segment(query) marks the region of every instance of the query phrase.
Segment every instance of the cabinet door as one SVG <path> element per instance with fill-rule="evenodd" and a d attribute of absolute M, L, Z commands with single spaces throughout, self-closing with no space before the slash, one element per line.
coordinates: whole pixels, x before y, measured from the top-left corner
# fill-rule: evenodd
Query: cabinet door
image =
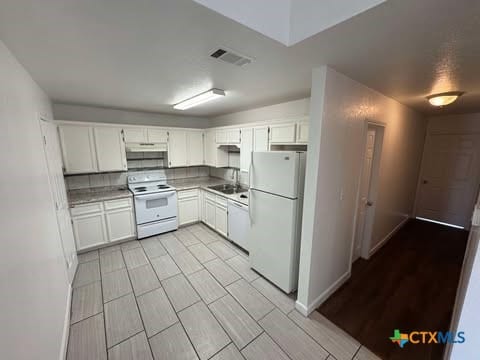
<path fill-rule="evenodd" d="M 273 143 L 282 144 L 295 143 L 296 139 L 296 134 L 295 132 L 296 128 L 296 124 L 294 123 L 292 124 L 284 124 L 274 125 L 270 126 L 270 142 Z"/>
<path fill-rule="evenodd" d="M 77 250 L 80 250 L 107 243 L 108 239 L 105 225 L 104 214 L 103 213 L 96 213 L 73 217 L 72 218 L 74 235 L 76 240 Z"/>
<path fill-rule="evenodd" d="M 166 143 L 168 138 L 168 135 L 167 130 L 163 129 L 148 128 L 147 130 L 148 140 L 149 143 Z"/>
<path fill-rule="evenodd" d="M 202 222 L 206 222 L 205 200 L 205 193 L 203 190 L 199 190 L 199 218 Z"/>
<path fill-rule="evenodd" d="M 68 174 L 97 172 L 97 167 L 94 140 L 93 139 L 93 132 L 92 127 L 75 125 L 59 125 L 59 131 L 65 171 Z"/>
<path fill-rule="evenodd" d="M 123 138 L 122 129 L 118 128 L 104 127 L 94 127 L 94 134 L 98 167 L 98 171 L 102 172 L 113 171 L 126 171 L 127 167 L 125 145 Z"/>
<path fill-rule="evenodd" d="M 243 171 L 248 172 L 249 170 L 251 159 L 251 153 L 253 149 L 253 130 L 250 128 L 244 128 L 241 130 L 241 134 L 240 157 L 240 170 Z"/>
<path fill-rule="evenodd" d="M 241 140 L 240 129 L 228 129 L 227 132 L 227 140 L 229 144 L 240 144 Z"/>
<path fill-rule="evenodd" d="M 227 208 L 218 204 L 216 205 L 215 222 L 215 230 L 226 237 L 228 236 L 228 217 Z"/>
<path fill-rule="evenodd" d="M 213 131 L 207 131 L 205 134 L 205 165 L 216 167 L 228 167 L 228 152 L 224 149 L 218 148 L 216 141 L 216 133 L 213 129 Z"/>
<path fill-rule="evenodd" d="M 206 131 L 205 134 L 205 165 L 215 167 L 215 161 L 216 141 L 216 135 L 215 131 Z"/>
<path fill-rule="evenodd" d="M 302 122 L 297 124 L 297 143 L 308 143 L 309 129 L 309 123 L 307 122 Z"/>
<path fill-rule="evenodd" d="M 260 151 L 269 151 L 269 128 L 267 127 L 257 127 L 253 129 L 254 131 L 254 136 L 253 151 L 259 152 Z"/>
<path fill-rule="evenodd" d="M 217 130 L 216 133 L 216 143 L 219 144 L 227 144 L 228 142 L 228 135 L 227 130 Z"/>
<path fill-rule="evenodd" d="M 193 198 L 179 199 L 178 202 L 179 207 L 178 209 L 179 221 L 179 225 L 183 225 L 196 222 L 199 220 L 199 201 L 197 196 Z"/>
<path fill-rule="evenodd" d="M 205 223 L 209 226 L 215 229 L 216 223 L 216 218 L 215 220 L 216 214 L 216 206 L 215 202 L 213 202 L 207 199 L 205 202 Z"/>
<path fill-rule="evenodd" d="M 131 207 L 127 208 L 119 209 L 115 210 L 111 210 L 105 213 L 106 222 L 108 233 L 108 240 L 111 242 L 131 238 L 135 236 L 135 224 L 133 210 Z"/>
<path fill-rule="evenodd" d="M 125 138 L 125 142 L 130 143 L 143 143 L 148 141 L 147 136 L 147 130 L 144 128 L 125 128 L 124 131 Z"/>
<path fill-rule="evenodd" d="M 168 158 L 169 162 L 168 166 L 172 167 L 187 166 L 187 138 L 185 130 L 170 130 L 168 138 Z"/>
<path fill-rule="evenodd" d="M 187 134 L 187 144 L 188 148 L 187 155 L 187 164 L 191 166 L 204 165 L 204 148 L 203 141 L 204 137 L 203 132 L 199 131 L 189 131 Z"/>

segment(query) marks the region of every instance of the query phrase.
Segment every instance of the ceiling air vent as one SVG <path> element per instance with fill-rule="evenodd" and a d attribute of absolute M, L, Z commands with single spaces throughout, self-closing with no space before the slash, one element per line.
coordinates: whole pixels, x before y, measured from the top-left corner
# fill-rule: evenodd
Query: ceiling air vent
<path fill-rule="evenodd" d="M 253 59 L 247 57 L 231 50 L 226 48 L 220 48 L 216 50 L 210 55 L 210 56 L 217 59 L 227 63 L 235 65 L 240 67 L 248 64 L 252 62 Z"/>

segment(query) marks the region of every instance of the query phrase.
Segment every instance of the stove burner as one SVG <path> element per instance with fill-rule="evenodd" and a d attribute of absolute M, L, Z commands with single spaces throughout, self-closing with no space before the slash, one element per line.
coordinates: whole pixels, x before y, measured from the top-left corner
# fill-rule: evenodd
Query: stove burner
<path fill-rule="evenodd" d="M 137 192 L 143 192 L 147 191 L 147 188 L 145 187 L 138 187 L 134 188 L 134 191 Z"/>
<path fill-rule="evenodd" d="M 158 189 L 167 189 L 170 187 L 167 185 L 158 185 Z"/>

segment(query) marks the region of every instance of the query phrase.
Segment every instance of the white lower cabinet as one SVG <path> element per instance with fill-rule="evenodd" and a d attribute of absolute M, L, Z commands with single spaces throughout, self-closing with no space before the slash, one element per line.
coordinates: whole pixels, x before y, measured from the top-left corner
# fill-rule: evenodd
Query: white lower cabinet
<path fill-rule="evenodd" d="M 178 212 L 179 226 L 184 225 L 192 223 L 198 222 L 200 218 L 199 203 L 199 194 L 198 189 L 193 189 L 189 190 L 177 191 L 178 203 Z"/>
<path fill-rule="evenodd" d="M 87 248 L 104 244 L 108 242 L 104 216 L 102 212 L 98 213 L 89 214 L 72 217 L 73 231 L 77 247 L 77 251 Z"/>
<path fill-rule="evenodd" d="M 228 236 L 228 214 L 227 207 L 218 203 L 216 204 L 215 221 L 215 227 L 216 231 L 226 237 Z"/>
<path fill-rule="evenodd" d="M 215 229 L 216 221 L 216 206 L 215 201 L 209 200 L 211 199 L 206 198 L 205 201 L 205 223 L 212 228 Z"/>
<path fill-rule="evenodd" d="M 201 218 L 203 222 L 216 231 L 226 237 L 227 237 L 228 233 L 228 220 L 227 199 L 221 196 L 219 196 L 207 191 L 204 191 L 204 218 Z"/>
<path fill-rule="evenodd" d="M 77 251 L 83 250 L 112 242 L 134 238 L 136 234 L 136 227 L 132 202 L 129 197 L 124 199 L 120 199 L 77 205 L 70 209 L 75 239 L 77 247 Z"/>
<path fill-rule="evenodd" d="M 128 239 L 135 236 L 135 223 L 133 215 L 132 208 L 126 208 L 122 209 L 112 210 L 105 212 L 106 224 L 110 242 Z"/>

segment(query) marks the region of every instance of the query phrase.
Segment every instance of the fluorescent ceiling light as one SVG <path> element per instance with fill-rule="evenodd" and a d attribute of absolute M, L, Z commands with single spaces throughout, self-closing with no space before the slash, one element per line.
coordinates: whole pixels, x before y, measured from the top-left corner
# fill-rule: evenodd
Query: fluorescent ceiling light
<path fill-rule="evenodd" d="M 214 88 L 188 99 L 181 102 L 173 106 L 174 109 L 183 110 L 190 108 L 221 97 L 225 96 L 225 91 L 220 89 L 216 89 Z"/>
<path fill-rule="evenodd" d="M 448 105 L 452 103 L 458 99 L 462 94 L 463 96 L 463 92 L 457 91 L 450 91 L 452 92 L 447 92 L 431 95 L 427 97 L 427 99 L 431 105 L 436 106 L 443 106 Z"/>

